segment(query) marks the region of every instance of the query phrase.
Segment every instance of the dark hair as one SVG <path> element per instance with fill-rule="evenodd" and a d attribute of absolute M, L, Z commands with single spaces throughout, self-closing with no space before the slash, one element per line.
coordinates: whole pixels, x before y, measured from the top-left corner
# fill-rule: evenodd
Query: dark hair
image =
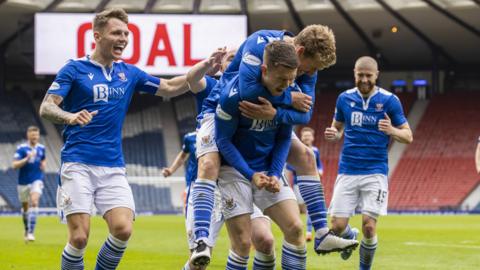
<path fill-rule="evenodd" d="M 128 24 L 128 16 L 126 12 L 121 8 L 110 8 L 96 14 L 94 19 L 93 22 L 93 27 L 94 31 L 101 31 L 107 24 L 109 19 L 114 18 L 118 19 L 127 24 Z"/>
<path fill-rule="evenodd" d="M 283 66 L 292 69 L 296 69 L 299 65 L 299 61 L 294 46 L 284 41 L 273 41 L 266 46 L 264 50 L 265 59 L 267 67 L 274 67 Z"/>
<path fill-rule="evenodd" d="M 32 125 L 27 128 L 27 132 L 35 131 L 39 132 L 40 131 L 39 127 Z"/>

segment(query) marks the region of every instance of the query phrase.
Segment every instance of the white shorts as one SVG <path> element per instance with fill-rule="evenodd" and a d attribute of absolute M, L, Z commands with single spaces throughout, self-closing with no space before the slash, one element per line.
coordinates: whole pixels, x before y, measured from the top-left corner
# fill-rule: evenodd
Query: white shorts
<path fill-rule="evenodd" d="M 297 201 L 299 205 L 305 204 L 305 203 L 302 197 L 300 192 L 299 187 L 297 184 L 294 184 L 293 187 L 293 191 L 295 195 Z"/>
<path fill-rule="evenodd" d="M 60 173 L 61 183 L 57 191 L 57 206 L 62 218 L 74 213 L 79 213 L 94 214 L 94 205 L 102 216 L 108 211 L 114 208 L 121 207 L 125 207 L 130 209 L 135 213 L 135 206 L 132 192 L 126 178 L 126 169 L 122 167 L 107 167 L 68 162 L 62 164 Z"/>
<path fill-rule="evenodd" d="M 214 247 L 222 227 L 225 221 L 222 211 L 222 201 L 220 192 L 218 188 L 215 190 L 214 207 L 212 213 L 210 226 L 209 233 L 209 237 L 206 241 L 206 244 L 211 247 Z M 194 221 L 193 200 L 189 193 L 188 199 L 188 203 L 186 211 L 185 223 L 189 248 L 189 249 L 193 249 L 195 246 L 195 237 L 193 233 Z M 252 220 L 256 218 L 265 218 L 269 220 L 268 217 L 263 215 L 259 208 L 255 206 L 254 211 L 251 216 Z M 192 183 L 190 189 L 193 187 L 194 183 Z"/>
<path fill-rule="evenodd" d="M 200 127 L 197 131 L 196 142 L 196 155 L 197 159 L 204 155 L 208 153 L 214 152 L 218 152 L 218 150 L 215 139 L 215 113 L 208 113 L 210 114 L 205 114 L 203 118 L 200 123 Z"/>
<path fill-rule="evenodd" d="M 29 202 L 31 192 L 32 193 L 37 193 L 41 195 L 43 191 L 44 185 L 42 180 L 36 180 L 31 183 L 32 184 L 22 185 L 18 185 L 17 188 L 19 198 L 20 202 L 24 203 Z"/>
<path fill-rule="evenodd" d="M 388 197 L 388 180 L 387 176 L 382 174 L 360 175 L 349 175 L 341 174 L 338 175 L 335 183 L 333 195 L 329 209 L 329 214 L 336 217 L 347 218 L 353 216 L 357 207 L 357 205 L 363 214 L 376 218 L 380 215 L 387 215 Z"/>
<path fill-rule="evenodd" d="M 259 208 L 262 213 L 268 208 L 282 201 L 291 199 L 295 201 L 295 196 L 292 190 L 283 178 L 281 180 L 282 182 L 280 191 L 277 193 L 272 193 L 264 189 L 260 190 L 236 170 L 232 167 L 228 166 L 222 166 L 220 169 L 218 185 L 222 197 L 223 213 L 226 220 L 241 215 L 254 213 L 254 204 Z"/>

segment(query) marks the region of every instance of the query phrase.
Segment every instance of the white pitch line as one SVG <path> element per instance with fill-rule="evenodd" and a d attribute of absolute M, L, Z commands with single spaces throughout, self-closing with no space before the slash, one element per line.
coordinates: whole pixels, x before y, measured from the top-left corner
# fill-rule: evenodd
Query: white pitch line
<path fill-rule="evenodd" d="M 452 247 L 458 248 L 473 249 L 479 249 L 480 251 L 480 246 L 465 245 L 451 244 L 435 244 L 431 243 L 415 242 L 406 242 L 403 244 L 411 246 L 422 246 L 439 247 L 453 248 Z"/>

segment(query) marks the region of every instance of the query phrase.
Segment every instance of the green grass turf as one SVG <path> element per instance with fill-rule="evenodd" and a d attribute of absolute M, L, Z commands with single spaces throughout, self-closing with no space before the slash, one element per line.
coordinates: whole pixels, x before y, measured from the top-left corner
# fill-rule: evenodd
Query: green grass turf
<path fill-rule="evenodd" d="M 480 269 L 480 216 L 435 216 L 392 216 L 382 217 L 379 222 L 379 242 L 373 269 Z M 187 257 L 187 247 L 184 226 L 183 216 L 139 216 L 134 226 L 134 232 L 125 255 L 118 269 L 128 270 L 169 269 L 181 269 Z M 61 252 L 67 240 L 66 225 L 60 224 L 56 217 L 40 217 L 37 223 L 36 242 L 28 244 L 23 243 L 23 231 L 21 217 L 0 217 L 0 270 L 14 269 L 43 270 L 59 269 Z M 349 261 L 342 261 L 338 253 L 318 257 L 313 250 L 313 243 L 308 243 L 308 269 L 358 269 L 358 248 Z M 93 269 L 96 255 L 107 235 L 106 225 L 101 218 L 96 217 L 92 219 L 92 228 L 88 247 L 85 258 L 86 269 Z M 214 255 L 209 269 L 224 269 L 228 250 L 228 238 L 224 228 L 214 250 Z M 280 254 L 282 238 L 278 229 L 273 227 L 276 237 L 277 269 L 280 269 Z M 360 219 L 357 215 L 350 223 L 355 226 L 359 226 Z"/>

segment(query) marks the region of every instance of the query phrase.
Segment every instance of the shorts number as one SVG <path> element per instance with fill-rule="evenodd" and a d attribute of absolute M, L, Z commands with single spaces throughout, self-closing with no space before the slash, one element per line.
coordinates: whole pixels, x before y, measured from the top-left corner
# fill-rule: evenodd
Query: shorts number
<path fill-rule="evenodd" d="M 379 189 L 378 191 L 378 195 L 376 201 L 380 203 L 383 203 L 387 194 L 387 191 Z"/>

